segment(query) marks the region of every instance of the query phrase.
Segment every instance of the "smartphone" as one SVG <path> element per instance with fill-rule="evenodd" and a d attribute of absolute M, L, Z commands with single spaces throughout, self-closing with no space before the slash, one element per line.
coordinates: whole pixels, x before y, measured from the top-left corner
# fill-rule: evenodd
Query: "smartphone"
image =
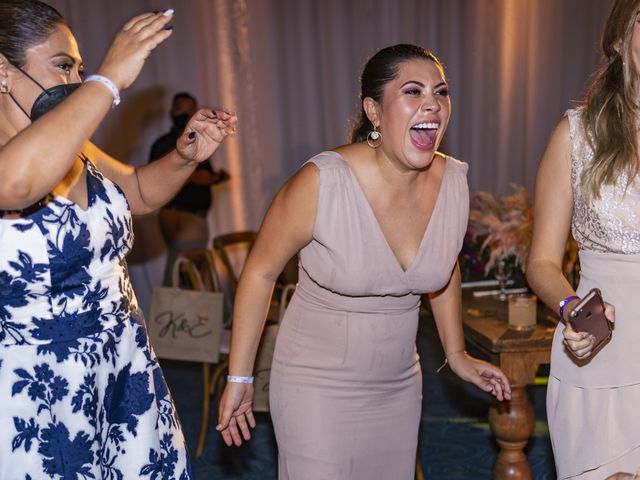
<path fill-rule="evenodd" d="M 608 341 L 612 334 L 612 328 L 611 324 L 606 318 L 604 314 L 605 306 L 599 289 L 595 288 L 588 292 L 586 296 L 572 309 L 569 315 L 569 321 L 573 329 L 579 332 L 587 332 L 593 335 L 595 339 L 593 351 L 596 351 Z"/>

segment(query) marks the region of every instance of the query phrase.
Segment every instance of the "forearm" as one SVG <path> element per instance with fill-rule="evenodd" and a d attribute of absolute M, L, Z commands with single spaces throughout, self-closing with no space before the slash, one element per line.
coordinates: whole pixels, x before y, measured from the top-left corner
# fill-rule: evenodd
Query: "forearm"
<path fill-rule="evenodd" d="M 82 86 L 60 105 L 14 136 L 0 149 L 0 209 L 9 210 L 24 208 L 38 201 L 53 189 L 66 175 L 74 162 L 84 143 L 95 131 L 109 110 L 113 99 L 111 94 L 104 86 L 94 82 L 88 82 Z"/>
<path fill-rule="evenodd" d="M 556 313 L 559 307 L 559 302 L 565 298 L 575 295 L 574 290 L 562 272 L 560 265 L 547 259 L 532 259 L 528 262 L 526 277 L 531 288 L 544 303 Z"/>
<path fill-rule="evenodd" d="M 458 266 L 456 265 L 448 284 L 440 291 L 429 296 L 433 314 L 441 343 L 446 356 L 465 350 L 465 343 L 462 322 L 462 309 L 461 304 L 462 296 L 460 271 Z"/>
<path fill-rule="evenodd" d="M 171 200 L 187 181 L 193 173 L 198 164 L 189 164 L 174 150 L 157 161 L 136 168 L 135 173 L 139 195 L 141 203 L 136 209 L 136 213 L 147 213 L 161 207 Z"/>
<path fill-rule="evenodd" d="M 268 311 L 275 280 L 252 272 L 244 272 L 240 280 L 234 303 L 232 327 L 232 333 L 229 369 L 229 375 L 251 376 L 262 331 Z"/>

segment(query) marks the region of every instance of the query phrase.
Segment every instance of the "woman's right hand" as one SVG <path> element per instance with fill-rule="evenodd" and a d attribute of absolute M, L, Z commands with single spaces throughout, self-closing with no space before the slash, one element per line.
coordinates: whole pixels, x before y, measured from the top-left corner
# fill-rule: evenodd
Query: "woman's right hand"
<path fill-rule="evenodd" d="M 593 352 L 595 337 L 587 332 L 578 332 L 574 330 L 569 322 L 565 320 L 565 326 L 562 332 L 565 346 L 571 355 L 572 355 L 579 360 L 583 360 L 589 357 Z M 607 320 L 613 323 L 615 319 L 615 309 L 613 305 L 605 302 L 605 308 L 604 313 Z"/>
<path fill-rule="evenodd" d="M 156 47 L 170 36 L 172 32 L 172 28 L 165 28 L 173 17 L 173 10 L 167 10 L 163 12 L 141 14 L 129 20 L 115 37 L 103 61 L 98 73 L 110 79 L 122 91 L 132 84 L 139 74 L 148 56 Z"/>
<path fill-rule="evenodd" d="M 224 441 L 227 446 L 235 445 L 239 446 L 244 442 L 241 440 L 249 440 L 251 437 L 249 427 L 254 428 L 256 424 L 253 414 L 252 407 L 253 393 L 254 389 L 252 384 L 228 382 L 221 398 L 218 415 L 218 424 L 216 428 L 222 435 Z"/>

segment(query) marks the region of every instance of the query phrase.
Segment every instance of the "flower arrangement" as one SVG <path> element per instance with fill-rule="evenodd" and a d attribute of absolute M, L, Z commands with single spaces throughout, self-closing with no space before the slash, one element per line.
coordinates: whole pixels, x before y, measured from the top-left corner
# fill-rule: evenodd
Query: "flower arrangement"
<path fill-rule="evenodd" d="M 510 184 L 514 190 L 513 194 L 500 197 L 488 192 L 478 192 L 472 197 L 468 231 L 472 240 L 483 239 L 477 254 L 481 257 L 488 248 L 488 257 L 484 265 L 484 272 L 485 276 L 495 267 L 502 263 L 513 259 L 514 267 L 518 267 L 524 272 L 531 242 L 533 222 L 533 213 L 532 202 L 526 188 L 515 184 Z"/>

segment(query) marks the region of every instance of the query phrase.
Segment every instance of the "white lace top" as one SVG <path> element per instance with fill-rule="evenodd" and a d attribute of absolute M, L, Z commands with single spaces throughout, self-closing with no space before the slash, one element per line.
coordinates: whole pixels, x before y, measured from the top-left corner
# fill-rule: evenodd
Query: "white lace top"
<path fill-rule="evenodd" d="M 572 233 L 580 249 L 606 253 L 640 254 L 640 181 L 636 178 L 630 186 L 626 188 L 628 176 L 622 173 L 614 185 L 601 186 L 601 197 L 587 204 L 583 197 L 580 186 L 580 177 L 585 166 L 592 161 L 594 154 L 588 142 L 582 123 L 582 109 L 578 108 L 566 111 L 570 127 L 571 147 L 571 161 L 572 165 L 571 178 L 573 193 Z"/>

